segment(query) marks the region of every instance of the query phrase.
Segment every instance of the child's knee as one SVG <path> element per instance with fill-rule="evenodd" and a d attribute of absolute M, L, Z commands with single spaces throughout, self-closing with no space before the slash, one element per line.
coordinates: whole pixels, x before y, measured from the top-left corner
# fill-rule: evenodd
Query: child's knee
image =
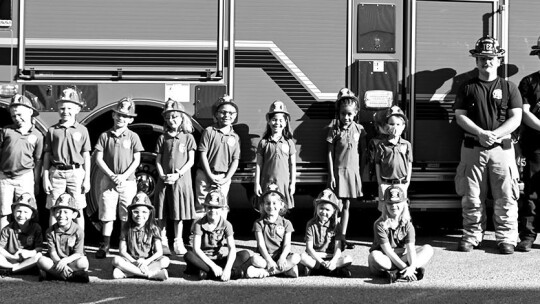
<path fill-rule="evenodd" d="M 124 260 L 123 258 L 118 256 L 114 256 L 111 262 L 111 263 L 113 266 L 114 267 L 118 267 L 122 264 Z"/>
<path fill-rule="evenodd" d="M 37 266 L 41 269 L 46 270 L 51 268 L 54 263 L 53 262 L 50 258 L 45 256 L 41 256 L 38 260 L 37 262 Z"/>
<path fill-rule="evenodd" d="M 261 268 L 266 268 L 267 264 L 265 260 L 261 256 L 257 255 L 255 255 L 251 257 L 251 264 L 256 267 Z"/>
<path fill-rule="evenodd" d="M 79 270 L 88 270 L 89 266 L 89 262 L 87 257 L 85 256 L 83 256 L 71 263 L 70 266 L 74 271 Z"/>
<path fill-rule="evenodd" d="M 291 263 L 295 264 L 295 265 L 299 263 L 301 259 L 301 256 L 300 255 L 296 253 L 291 253 L 293 254 L 289 255 L 288 259 Z"/>
<path fill-rule="evenodd" d="M 167 268 L 170 264 L 170 259 L 168 257 L 164 256 L 159 260 L 160 266 L 162 269 Z"/>

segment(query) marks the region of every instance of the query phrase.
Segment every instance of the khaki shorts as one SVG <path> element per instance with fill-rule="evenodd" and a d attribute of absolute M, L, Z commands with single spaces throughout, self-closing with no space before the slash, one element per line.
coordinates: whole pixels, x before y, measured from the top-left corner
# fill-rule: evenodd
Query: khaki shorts
<path fill-rule="evenodd" d="M 118 186 L 109 178 L 105 177 L 101 181 L 99 187 L 99 192 L 101 196 L 98 202 L 99 214 L 99 219 L 102 221 L 112 221 L 116 220 L 117 208 L 118 210 L 118 214 L 121 221 L 127 221 L 128 217 L 127 207 L 131 204 L 133 199 L 137 192 L 137 185 L 135 180 L 127 181 Z"/>
<path fill-rule="evenodd" d="M 10 215 L 12 211 L 11 207 L 13 202 L 16 198 L 24 193 L 29 193 L 34 197 L 34 188 L 35 184 L 33 171 L 32 170 L 19 176 L 15 176 L 11 178 L 7 177 L 4 173 L 0 171 L 0 215 L 5 216 Z"/>

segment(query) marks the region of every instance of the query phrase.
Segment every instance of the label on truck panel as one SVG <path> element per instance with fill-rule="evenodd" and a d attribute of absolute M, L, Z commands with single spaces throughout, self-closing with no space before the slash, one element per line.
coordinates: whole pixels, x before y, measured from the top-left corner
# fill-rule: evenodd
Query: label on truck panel
<path fill-rule="evenodd" d="M 0 27 L 3 28 L 11 27 L 12 25 L 12 20 L 0 20 Z"/>
<path fill-rule="evenodd" d="M 393 98 L 393 93 L 392 91 L 380 90 L 370 90 L 365 92 L 364 98 L 365 104 L 367 108 L 387 108 L 391 106 L 392 106 Z"/>

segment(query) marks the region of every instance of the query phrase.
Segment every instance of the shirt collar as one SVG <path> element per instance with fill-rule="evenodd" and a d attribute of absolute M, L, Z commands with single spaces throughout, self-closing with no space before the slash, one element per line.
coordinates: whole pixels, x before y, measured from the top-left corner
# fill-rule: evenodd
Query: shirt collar
<path fill-rule="evenodd" d="M 54 230 L 56 233 L 65 234 L 72 234 L 75 232 L 77 225 L 73 220 L 69 229 L 65 230 L 56 223 L 55 225 L 54 223 Z"/>
<path fill-rule="evenodd" d="M 272 225 L 279 225 L 284 226 L 284 218 L 282 216 L 278 216 L 278 217 L 275 222 L 271 222 L 267 219 L 269 218 L 264 218 L 263 221 L 265 224 Z"/>
<path fill-rule="evenodd" d="M 218 132 L 219 132 L 224 135 L 227 136 L 231 135 L 235 133 L 233 128 L 232 126 L 228 127 L 225 127 L 221 128 L 216 125 L 213 125 L 212 128 Z M 224 128 L 225 129 L 228 128 L 229 128 L 230 131 L 227 133 L 223 132 Z"/>
<path fill-rule="evenodd" d="M 76 120 L 72 125 L 65 127 L 67 126 L 63 126 L 61 122 L 59 120 L 58 123 L 54 126 L 56 129 L 63 128 L 76 128 L 80 125 L 79 124 Z"/>

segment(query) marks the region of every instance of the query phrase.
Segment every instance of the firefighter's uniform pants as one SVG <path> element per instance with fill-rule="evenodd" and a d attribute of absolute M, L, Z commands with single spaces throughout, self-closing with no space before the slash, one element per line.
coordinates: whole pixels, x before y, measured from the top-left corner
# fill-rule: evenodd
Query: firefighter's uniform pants
<path fill-rule="evenodd" d="M 462 196 L 463 240 L 477 245 L 482 241 L 484 231 L 486 227 L 486 211 L 485 200 L 490 189 L 494 203 L 494 213 L 493 217 L 497 244 L 506 243 L 516 246 L 518 235 L 518 205 L 517 200 L 519 196 L 518 173 L 513 146 L 508 147 L 496 146 L 492 148 L 486 148 L 477 146 L 469 147 L 461 146 L 461 160 L 457 170 L 455 181 L 457 194 Z"/>

